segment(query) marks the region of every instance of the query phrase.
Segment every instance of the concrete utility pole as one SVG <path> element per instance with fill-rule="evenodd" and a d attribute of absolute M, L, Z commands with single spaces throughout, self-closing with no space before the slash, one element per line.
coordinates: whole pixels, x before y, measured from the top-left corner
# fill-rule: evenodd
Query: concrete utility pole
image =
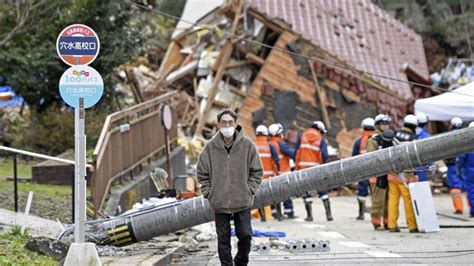
<path fill-rule="evenodd" d="M 337 187 L 392 172 L 400 172 L 404 169 L 411 169 L 435 161 L 466 153 L 474 150 L 474 128 L 468 128 L 434 136 L 430 138 L 416 141 L 353 157 L 348 158 L 311 168 L 282 175 L 263 181 L 257 192 L 253 208 L 269 205 L 282 201 L 290 197 L 300 195 L 305 192 L 313 190 L 324 190 Z M 101 244 L 121 246 L 144 240 L 148 240 L 157 236 L 194 226 L 214 220 L 213 213 L 206 199 L 199 197 L 182 201 L 168 207 L 148 211 L 123 217 L 100 221 L 94 221 L 87 225 L 89 240 Z"/>

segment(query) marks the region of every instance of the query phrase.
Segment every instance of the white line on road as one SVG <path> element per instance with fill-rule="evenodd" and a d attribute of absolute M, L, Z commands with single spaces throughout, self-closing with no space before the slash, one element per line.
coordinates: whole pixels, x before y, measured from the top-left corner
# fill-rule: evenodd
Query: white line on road
<path fill-rule="evenodd" d="M 365 251 L 366 254 L 376 257 L 384 257 L 382 258 L 388 257 L 386 258 L 394 257 L 398 258 L 399 257 L 403 257 L 400 255 L 395 253 L 384 251 Z"/>
<path fill-rule="evenodd" d="M 369 248 L 372 246 L 363 243 L 361 242 L 354 241 L 351 241 L 347 242 L 337 242 L 337 243 L 348 247 L 361 248 Z"/>
<path fill-rule="evenodd" d="M 337 232 L 333 231 L 318 231 L 320 232 L 316 232 L 323 237 L 328 238 L 344 238 L 346 237 L 341 234 Z"/>
<path fill-rule="evenodd" d="M 320 228 L 325 229 L 326 227 L 327 226 L 316 224 L 304 224 L 303 226 L 307 227 L 311 229 Z"/>

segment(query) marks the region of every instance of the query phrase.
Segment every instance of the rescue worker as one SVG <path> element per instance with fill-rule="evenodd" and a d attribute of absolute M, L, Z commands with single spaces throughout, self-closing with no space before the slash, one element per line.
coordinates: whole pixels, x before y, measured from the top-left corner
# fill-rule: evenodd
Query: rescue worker
<path fill-rule="evenodd" d="M 283 128 L 281 124 L 277 123 L 269 126 L 270 143 L 274 146 L 277 152 L 280 166 L 279 174 L 283 174 L 291 172 L 290 160 L 295 158 L 295 151 L 290 146 L 283 138 Z M 291 198 L 283 201 L 284 209 L 284 213 L 288 219 L 292 219 L 296 218 L 294 212 L 293 203 Z M 277 203 L 276 207 L 277 217 L 279 216 L 280 220 L 284 217 L 281 214 L 281 205 Z"/>
<path fill-rule="evenodd" d="M 410 233 L 417 233 L 418 231 L 410 194 L 408 187 L 408 183 L 417 182 L 417 177 L 413 168 L 397 173 L 388 173 L 388 208 L 389 212 L 388 217 L 388 227 L 391 232 L 400 232 L 397 223 L 399 216 L 399 205 L 400 197 L 403 197 L 404 207 L 407 225 Z M 410 114 L 405 117 L 403 127 L 395 133 L 394 143 L 398 145 L 404 142 L 409 142 L 415 139 L 415 132 L 418 122 L 416 116 Z"/>
<path fill-rule="evenodd" d="M 295 145 L 296 156 L 295 160 L 296 170 L 300 170 L 327 163 L 328 157 L 327 143 L 323 136 L 327 133 L 324 123 L 320 121 L 315 121 L 310 128 L 305 131 L 298 139 Z M 332 221 L 333 219 L 331 211 L 329 196 L 326 191 L 318 191 L 318 196 L 322 201 L 325 208 L 327 221 Z M 309 200 L 310 196 L 308 192 L 303 198 L 307 215 L 304 221 L 313 221 L 312 210 L 312 201 Z"/>
<path fill-rule="evenodd" d="M 448 178 L 448 182 L 452 198 L 453 204 L 455 210 L 454 214 L 463 215 L 463 202 L 462 198 L 463 184 L 462 176 L 457 168 L 457 157 L 449 158 L 445 160 L 446 165 L 448 169 L 447 174 Z M 460 129 L 462 127 L 463 121 L 460 117 L 455 117 L 451 119 L 451 129 L 454 130 Z"/>
<path fill-rule="evenodd" d="M 380 176 L 375 179 L 371 179 L 376 183 L 370 183 L 371 191 L 371 201 L 372 205 L 371 210 L 371 222 L 374 227 L 374 230 L 381 231 L 388 228 L 388 196 L 387 192 L 388 184 L 387 177 L 385 174 L 384 176 Z M 378 114 L 374 119 L 376 129 L 374 133 L 367 142 L 367 152 L 375 151 L 383 148 L 384 143 L 383 134 L 384 131 L 389 129 L 390 124 L 391 120 L 389 116 L 382 114 Z"/>
<path fill-rule="evenodd" d="M 474 217 L 474 152 L 471 152 L 460 156 L 459 161 L 460 161 L 459 165 L 461 168 L 461 172 L 464 179 L 465 185 L 465 189 L 467 193 L 467 196 L 470 208 L 470 217 Z M 474 122 L 469 123 L 469 128 L 474 128 Z"/>
<path fill-rule="evenodd" d="M 264 180 L 277 175 L 280 168 L 278 154 L 273 144 L 269 143 L 268 138 L 268 128 L 264 125 L 259 125 L 256 129 L 256 144 L 257 150 L 259 154 L 263 169 L 263 178 Z M 266 216 L 265 211 L 263 206 L 259 210 L 260 217 L 262 222 L 266 222 Z"/>
<path fill-rule="evenodd" d="M 361 154 L 365 154 L 367 151 L 367 142 L 370 137 L 374 132 L 375 128 L 375 124 L 374 119 L 369 117 L 362 120 L 361 125 L 363 129 L 362 136 L 355 141 L 353 148 L 352 156 L 356 156 Z M 369 180 L 365 180 L 358 182 L 358 197 L 357 197 L 359 208 L 359 214 L 356 219 L 359 220 L 364 220 L 364 214 L 366 202 L 366 199 L 369 193 Z"/>
<path fill-rule="evenodd" d="M 426 126 L 429 121 L 427 115 L 422 112 L 418 112 L 420 113 L 416 113 L 416 116 L 418 124 L 417 129 L 416 127 L 415 137 L 417 140 L 431 137 L 426 128 Z M 418 180 L 421 182 L 429 180 L 428 179 L 426 173 L 427 166 L 428 167 L 433 167 L 436 165 L 433 163 L 424 166 L 416 168 L 416 175 L 418 176 Z"/>

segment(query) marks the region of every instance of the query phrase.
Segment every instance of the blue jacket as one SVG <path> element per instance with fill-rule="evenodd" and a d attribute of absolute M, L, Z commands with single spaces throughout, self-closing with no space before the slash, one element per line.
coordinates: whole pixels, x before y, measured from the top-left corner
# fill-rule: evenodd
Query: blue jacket
<path fill-rule="evenodd" d="M 362 138 L 363 137 L 359 138 L 358 138 L 354 144 L 352 152 L 352 156 L 355 156 L 360 154 L 360 145 Z"/>
<path fill-rule="evenodd" d="M 328 152 L 327 143 L 324 137 L 323 137 L 321 141 L 320 148 L 321 153 L 322 157 L 323 163 L 327 163 L 328 159 Z M 294 151 L 296 155 L 297 151 L 298 150 L 301 143 L 301 137 L 302 135 L 300 134 L 297 139 L 297 140 L 295 144 L 295 148 Z"/>
<path fill-rule="evenodd" d="M 272 156 L 272 158 L 274 162 L 277 167 L 277 170 L 280 171 L 280 167 L 278 155 L 277 151 L 272 143 L 267 143 L 269 144 Z"/>
<path fill-rule="evenodd" d="M 421 131 L 420 132 L 416 134 L 416 139 L 423 139 L 431 137 L 431 135 L 427 132 L 426 128 L 421 128 Z"/>
<path fill-rule="evenodd" d="M 283 141 L 279 141 L 278 143 L 280 148 L 280 150 L 282 154 L 287 156 L 294 160 L 295 158 L 296 153 L 294 149 L 292 148 L 291 147 L 287 142 Z"/>
<path fill-rule="evenodd" d="M 462 176 L 464 180 L 469 180 L 474 181 L 474 152 L 470 153 L 464 154 L 458 157 L 457 165 L 460 170 Z"/>
<path fill-rule="evenodd" d="M 434 163 L 432 163 L 416 168 L 415 171 L 419 178 L 419 181 L 427 181 L 426 168 L 428 166 L 434 165 Z M 426 128 L 421 128 L 421 131 L 415 135 L 417 140 L 422 139 L 429 138 L 432 136 L 427 132 Z"/>

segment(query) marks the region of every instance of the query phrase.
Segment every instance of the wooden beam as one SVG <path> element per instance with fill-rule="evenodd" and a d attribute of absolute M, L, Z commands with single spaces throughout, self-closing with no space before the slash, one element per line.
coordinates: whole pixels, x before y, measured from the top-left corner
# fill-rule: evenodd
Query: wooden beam
<path fill-rule="evenodd" d="M 308 63 L 311 69 L 311 71 L 316 89 L 317 94 L 320 104 L 323 117 L 323 122 L 324 122 L 327 129 L 331 129 L 331 125 L 330 121 L 326 107 L 326 97 L 325 92 L 321 90 L 317 77 L 316 73 L 314 69 L 313 62 L 310 60 L 308 60 Z"/>
<path fill-rule="evenodd" d="M 260 65 L 263 65 L 265 62 L 266 61 L 262 58 L 252 53 L 247 53 L 246 55 L 246 59 L 250 60 L 250 61 Z"/>
<path fill-rule="evenodd" d="M 197 127 L 196 128 L 195 134 L 200 135 L 205 123 L 207 119 L 207 116 L 212 106 L 215 96 L 217 93 L 219 84 L 223 76 L 225 68 L 226 63 L 230 58 L 233 48 L 230 40 L 227 40 L 221 52 L 223 56 L 221 57 L 222 61 L 220 63 L 212 85 L 211 89 L 207 98 L 207 102 L 204 110 L 202 114 L 200 115 Z"/>
<path fill-rule="evenodd" d="M 233 49 L 232 40 L 232 36 L 234 36 L 238 25 L 240 20 L 240 16 L 242 9 L 243 5 L 243 1 L 239 0 L 238 4 L 235 8 L 234 13 L 234 19 L 232 27 L 229 36 L 226 40 L 225 44 L 219 55 L 218 60 L 216 60 L 215 65 L 219 64 L 217 70 L 209 95 L 208 96 L 206 105 L 200 117 L 196 128 L 195 135 L 202 136 L 202 130 L 206 122 L 208 114 L 213 104 L 214 99 L 217 93 L 219 84 L 224 74 L 225 67 L 230 59 Z"/>
<path fill-rule="evenodd" d="M 230 92 L 231 92 L 240 96 L 244 98 L 247 96 L 247 93 L 238 89 L 231 87 L 229 88 Z"/>
<path fill-rule="evenodd" d="M 142 94 L 140 90 L 140 87 L 136 78 L 135 74 L 132 69 L 125 69 L 125 71 L 128 81 L 129 85 L 131 86 L 132 92 L 134 96 L 136 104 L 138 104 L 144 102 L 144 99 Z"/>
<path fill-rule="evenodd" d="M 244 61 L 233 62 L 235 63 L 230 63 L 226 65 L 226 69 L 231 68 L 233 68 L 249 64 L 252 63 L 248 60 L 242 60 Z"/>

